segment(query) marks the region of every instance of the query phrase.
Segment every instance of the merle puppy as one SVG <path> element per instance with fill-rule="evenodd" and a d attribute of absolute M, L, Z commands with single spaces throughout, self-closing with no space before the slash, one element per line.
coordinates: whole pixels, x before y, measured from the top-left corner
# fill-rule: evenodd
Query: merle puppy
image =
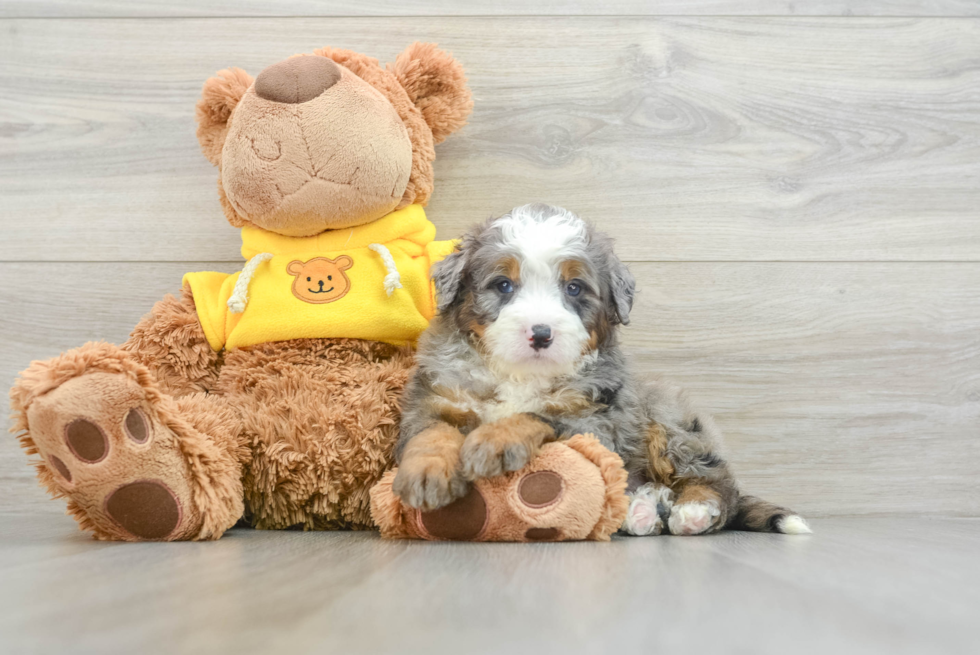
<path fill-rule="evenodd" d="M 393 489 L 408 505 L 429 511 L 443 506 L 465 495 L 469 481 L 520 469 L 532 459 L 544 442 L 590 432 L 621 456 L 630 473 L 631 506 L 622 530 L 632 534 L 705 534 L 724 528 L 789 533 L 809 533 L 806 521 L 791 511 L 740 493 L 730 466 L 715 453 L 718 431 L 710 417 L 691 408 L 677 389 L 660 383 L 639 383 L 631 376 L 618 342 L 618 326 L 628 324 L 634 293 L 634 278 L 613 252 L 611 239 L 563 208 L 528 204 L 476 227 L 463 238 L 457 250 L 433 268 L 439 313 L 420 341 L 416 369 L 403 398 L 403 416 L 396 456 L 399 466 Z"/>

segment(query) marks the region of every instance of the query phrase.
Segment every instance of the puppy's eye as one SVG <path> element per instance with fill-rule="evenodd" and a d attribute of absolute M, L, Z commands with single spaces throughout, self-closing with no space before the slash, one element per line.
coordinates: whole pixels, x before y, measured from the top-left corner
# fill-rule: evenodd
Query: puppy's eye
<path fill-rule="evenodd" d="M 506 279 L 502 279 L 496 283 L 495 287 L 500 293 L 507 294 L 513 293 L 514 289 L 514 286 L 511 280 Z"/>
<path fill-rule="evenodd" d="M 576 282 L 571 282 L 566 285 L 565 290 L 568 295 L 573 296 L 577 296 L 581 293 L 582 289 L 582 285 Z"/>

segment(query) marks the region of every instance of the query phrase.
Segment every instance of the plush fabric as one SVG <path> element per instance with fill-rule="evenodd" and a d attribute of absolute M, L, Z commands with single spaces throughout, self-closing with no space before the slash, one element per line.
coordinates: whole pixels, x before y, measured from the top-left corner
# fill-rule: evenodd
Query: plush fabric
<path fill-rule="evenodd" d="M 464 125 L 473 105 L 462 67 L 455 59 L 432 44 L 412 44 L 385 69 L 374 57 L 334 47 L 315 50 L 311 55 L 329 58 L 342 67 L 342 78 L 321 95 L 302 104 L 275 104 L 250 91 L 251 78 L 241 69 L 225 69 L 207 81 L 197 109 L 199 141 L 209 161 L 220 167 L 219 198 L 228 220 L 234 227 L 251 224 L 297 236 L 358 223 L 357 214 L 369 221 L 412 204 L 426 205 L 434 187 L 434 146 Z M 325 150 L 338 137 L 357 144 L 333 159 L 318 160 L 317 153 Z M 254 144 L 249 137 L 255 130 L 265 136 Z M 328 112 L 334 122 L 324 123 L 321 117 Z M 372 140 L 370 148 L 364 148 L 366 136 Z M 384 152 L 382 159 L 367 155 Z M 312 146 L 307 159 L 306 145 Z M 271 180 L 281 181 L 279 189 Z"/>
<path fill-rule="evenodd" d="M 385 538 L 410 538 L 434 540 L 493 541 L 525 542 L 530 541 L 607 540 L 621 525 L 629 505 L 625 494 L 627 476 L 619 456 L 605 448 L 592 435 L 577 435 L 568 440 L 545 444 L 536 458 L 521 470 L 476 481 L 467 495 L 448 506 L 431 512 L 424 512 L 407 506 L 393 493 L 392 486 L 398 469 L 388 472 L 371 492 L 372 516 Z"/>
<path fill-rule="evenodd" d="M 392 105 L 379 91 L 349 71 L 340 67 L 341 79 L 319 96 L 302 104 L 286 104 L 261 98 L 253 88 L 246 92 L 236 108 L 223 149 L 221 159 L 221 183 L 229 201 L 244 222 L 290 236 L 308 236 L 330 229 L 358 225 L 381 218 L 399 205 L 411 174 L 413 144 L 406 127 Z"/>
<path fill-rule="evenodd" d="M 35 463 L 41 483 L 54 497 L 68 497 L 68 512 L 98 539 L 135 541 L 141 538 L 121 528 L 119 519 L 109 515 L 107 505 L 112 493 L 126 483 L 150 480 L 167 488 L 178 504 L 180 524 L 160 538 L 196 540 L 218 538 L 243 512 L 240 460 L 237 437 L 239 418 L 223 406 L 212 404 L 200 393 L 178 401 L 160 390 L 152 373 L 122 349 L 107 343 L 90 343 L 47 362 L 34 362 L 21 376 L 11 394 L 15 429 L 26 452 L 43 456 Z M 81 460 L 71 447 L 70 429 L 80 421 L 102 432 L 106 441 L 104 458 L 91 464 Z M 128 434 L 125 419 L 131 409 L 142 413 L 149 433 L 144 443 L 138 443 Z M 64 467 L 50 468 L 53 457 Z"/>
<path fill-rule="evenodd" d="M 453 250 L 453 241 L 434 241 L 435 230 L 419 205 L 412 205 L 367 225 L 303 238 L 283 236 L 253 227 L 244 227 L 242 254 L 247 260 L 266 252 L 274 256 L 258 265 L 247 286 L 247 301 L 241 314 L 229 310 L 228 303 L 241 274 L 191 273 L 184 275 L 184 283 L 191 286 L 199 319 L 213 351 L 300 338 L 328 338 L 341 337 L 376 340 L 399 345 L 415 342 L 435 313 L 434 293 L 428 273 L 430 266 Z M 369 246 L 382 243 L 391 254 L 402 287 L 388 295 L 384 282 L 389 272 L 382 257 Z"/>
<path fill-rule="evenodd" d="M 343 51 L 321 51 L 305 57 L 330 57 L 336 67 L 309 60 L 276 64 L 262 72 L 261 96 L 248 73 L 232 67 L 206 81 L 197 107 L 198 137 L 205 156 L 219 168 L 218 196 L 230 224 L 243 228 L 244 251 L 249 284 L 235 285 L 243 277 L 216 273 L 190 275 L 180 297 L 168 296 L 153 306 L 123 346 L 95 342 L 29 366 L 10 390 L 15 432 L 50 494 L 67 499 L 69 513 L 97 539 L 135 540 L 214 540 L 243 517 L 258 528 L 370 528 L 369 491 L 390 465 L 399 420 L 398 401 L 414 361 L 411 348 L 397 344 L 414 340 L 434 311 L 427 268 L 452 245 L 433 241 L 434 230 L 421 209 L 431 193 L 435 135 L 460 128 L 472 104 L 459 63 L 437 49 L 412 46 L 399 61 L 415 73 L 398 76 L 367 57 Z M 326 276 L 323 288 L 303 286 L 304 276 Z M 272 297 L 300 309 L 298 313 L 265 303 Z M 334 276 L 348 288 L 328 290 Z M 233 318 L 226 301 L 245 311 Z"/>

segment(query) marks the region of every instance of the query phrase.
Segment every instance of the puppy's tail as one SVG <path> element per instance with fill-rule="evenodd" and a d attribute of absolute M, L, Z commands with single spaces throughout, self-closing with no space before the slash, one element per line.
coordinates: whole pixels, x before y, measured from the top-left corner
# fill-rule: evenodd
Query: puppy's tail
<path fill-rule="evenodd" d="M 792 511 L 756 497 L 747 495 L 740 495 L 735 512 L 726 527 L 733 530 L 782 533 L 787 534 L 809 534 L 813 532 L 804 519 Z"/>

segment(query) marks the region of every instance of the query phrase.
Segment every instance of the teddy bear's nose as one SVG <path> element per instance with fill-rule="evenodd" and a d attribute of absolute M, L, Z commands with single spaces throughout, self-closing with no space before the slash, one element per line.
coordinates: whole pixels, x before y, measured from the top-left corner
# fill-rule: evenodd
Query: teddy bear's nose
<path fill-rule="evenodd" d="M 293 57 L 270 66 L 259 73 L 255 80 L 255 92 L 259 97 L 272 101 L 293 104 L 306 102 L 315 98 L 338 82 L 341 77 L 340 66 L 330 59 L 320 56 L 310 55 Z"/>

